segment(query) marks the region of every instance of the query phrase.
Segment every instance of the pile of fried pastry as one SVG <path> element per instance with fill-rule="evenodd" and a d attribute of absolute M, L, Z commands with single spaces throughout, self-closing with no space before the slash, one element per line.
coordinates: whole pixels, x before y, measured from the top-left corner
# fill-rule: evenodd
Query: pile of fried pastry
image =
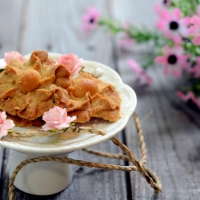
<path fill-rule="evenodd" d="M 89 121 L 93 117 L 101 118 L 108 121 L 113 122 L 117 121 L 120 117 L 120 109 L 121 99 L 119 94 L 111 84 L 106 83 L 89 73 L 81 71 L 77 77 L 73 77 L 69 69 L 64 64 L 59 64 L 54 60 L 49 57 L 47 52 L 43 51 L 34 51 L 28 60 L 24 63 L 17 59 L 13 58 L 6 66 L 4 71 L 0 75 L 0 111 L 6 111 L 8 117 L 14 121 L 16 126 L 27 126 L 31 125 L 35 126 L 39 126 L 43 124 L 42 117 L 44 113 L 55 106 L 58 106 L 62 108 L 66 108 L 69 116 L 77 116 L 76 122 L 83 123 Z"/>

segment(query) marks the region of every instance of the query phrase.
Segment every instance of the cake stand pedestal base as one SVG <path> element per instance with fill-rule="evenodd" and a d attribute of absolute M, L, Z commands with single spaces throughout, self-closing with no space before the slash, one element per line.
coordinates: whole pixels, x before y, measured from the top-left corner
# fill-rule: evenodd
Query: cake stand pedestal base
<path fill-rule="evenodd" d="M 70 183 L 72 179 L 73 175 L 73 173 L 71 165 L 64 163 L 60 163 L 52 161 L 42 161 L 44 162 L 32 163 L 27 165 L 20 170 L 16 177 L 14 184 L 14 186 L 24 192 L 35 195 L 49 195 L 57 193 L 65 189 Z M 24 160 L 33 158 L 38 156 L 34 156 L 22 153 L 15 151 L 13 151 L 12 157 L 10 160 L 11 164 L 10 162 L 9 176 L 11 177 L 14 171 L 19 164 Z"/>

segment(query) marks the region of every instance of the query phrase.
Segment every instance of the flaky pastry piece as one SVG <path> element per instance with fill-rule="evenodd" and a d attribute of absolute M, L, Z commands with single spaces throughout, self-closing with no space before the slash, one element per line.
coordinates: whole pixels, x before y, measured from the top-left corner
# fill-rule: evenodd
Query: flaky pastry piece
<path fill-rule="evenodd" d="M 48 57 L 48 53 L 44 51 L 34 51 L 31 55 L 29 60 L 23 63 L 16 59 L 11 59 L 10 63 L 6 65 L 5 70 L 0 75 L 0 110 L 6 111 L 9 117 L 14 120 L 16 125 L 20 126 L 33 125 L 39 126 L 43 123 L 42 119 L 43 113 L 56 106 L 66 108 L 69 115 L 72 116 L 77 115 L 77 122 L 83 123 L 90 120 L 91 117 L 98 117 L 114 122 L 120 118 L 120 106 L 121 100 L 119 94 L 112 85 L 105 83 L 92 75 L 82 71 L 77 78 L 73 78 L 71 73 L 65 65 L 58 64 L 52 59 Z"/>
<path fill-rule="evenodd" d="M 68 88 L 70 96 L 72 99 L 76 99 L 76 96 L 83 97 L 87 98 L 87 95 L 90 100 L 89 99 L 88 109 L 69 109 L 69 115 L 73 116 L 74 115 L 80 116 L 81 117 L 79 118 L 84 120 L 80 122 L 85 122 L 87 119 L 87 121 L 92 117 L 97 117 L 112 122 L 117 121 L 120 117 L 120 109 L 121 99 L 118 92 L 115 89 L 111 84 L 106 83 L 95 77 L 91 74 L 84 72 L 80 72 L 80 75 L 76 78 L 74 80 L 74 85 Z"/>

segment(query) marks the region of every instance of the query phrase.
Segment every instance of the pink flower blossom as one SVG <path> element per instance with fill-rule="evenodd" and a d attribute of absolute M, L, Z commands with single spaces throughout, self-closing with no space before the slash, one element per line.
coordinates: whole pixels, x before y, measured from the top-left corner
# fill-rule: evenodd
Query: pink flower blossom
<path fill-rule="evenodd" d="M 57 59 L 58 64 L 62 64 L 64 65 L 71 71 L 72 75 L 74 75 L 78 74 L 78 73 L 81 69 L 82 68 L 84 63 L 83 60 L 84 59 L 79 59 L 78 56 L 77 56 L 73 54 L 66 54 L 62 55 L 62 56 L 58 58 L 58 61 Z"/>
<path fill-rule="evenodd" d="M 11 52 L 7 52 L 3 55 L 5 55 L 5 60 L 7 64 L 9 63 L 12 58 L 16 58 L 22 62 L 24 63 L 26 60 L 24 56 L 18 52 L 17 51 L 13 51 Z"/>
<path fill-rule="evenodd" d="M 8 120 L 6 119 L 7 117 L 6 112 L 0 112 L 0 138 L 4 137 L 3 136 L 7 135 L 7 131 L 15 126 L 15 125 L 12 120 Z"/>
<path fill-rule="evenodd" d="M 13 52 L 7 52 L 4 54 L 5 58 L 5 60 L 3 59 L 0 60 L 0 69 L 4 69 L 7 64 L 9 63 L 12 58 L 16 58 L 20 60 L 20 61 L 24 63 L 26 61 L 25 57 L 21 54 L 15 51 L 11 51 Z"/>
<path fill-rule="evenodd" d="M 64 109 L 57 106 L 54 106 L 53 108 L 48 111 L 44 113 L 43 118 L 43 120 L 47 123 L 41 128 L 45 131 L 47 131 L 53 129 L 57 129 L 61 130 L 61 129 L 69 127 L 69 124 L 75 120 L 76 120 L 76 116 L 71 117 L 67 116 L 67 112 L 65 108 Z"/>
<path fill-rule="evenodd" d="M 125 47 L 125 48 L 129 47 L 128 48 L 132 46 L 134 44 L 134 40 L 127 35 L 128 36 L 126 36 L 122 38 L 118 41 L 118 45 L 123 48 Z"/>
<path fill-rule="evenodd" d="M 170 71 L 175 77 L 180 77 L 182 73 L 182 70 L 187 68 L 188 66 L 188 61 L 189 55 L 183 55 L 183 48 L 180 46 L 178 46 L 171 48 L 169 46 L 165 46 L 163 49 L 163 51 L 164 55 L 160 56 L 158 56 L 155 58 L 155 62 L 161 65 L 164 65 L 164 74 L 168 75 Z"/>
<path fill-rule="evenodd" d="M 195 104 L 196 104 L 199 109 L 200 109 L 200 97 L 196 97 L 192 91 L 187 92 L 187 94 L 182 93 L 184 92 L 178 91 L 177 93 L 178 97 L 182 99 L 183 101 L 187 101 L 190 100 Z"/>
<path fill-rule="evenodd" d="M 131 59 L 130 58 L 127 62 L 127 63 L 134 71 L 142 82 L 146 84 L 151 84 L 152 82 L 152 78 L 146 74 L 146 72 L 141 68 L 137 62 Z"/>
<path fill-rule="evenodd" d="M 196 16 L 194 16 L 190 19 L 192 20 L 190 21 L 192 25 L 189 29 L 190 36 L 191 35 L 194 37 L 193 40 L 192 40 L 195 45 L 200 45 L 200 17 Z"/>
<path fill-rule="evenodd" d="M 175 8 L 171 14 L 170 11 L 164 10 L 160 13 L 161 17 L 158 21 L 156 26 L 159 30 L 163 31 L 163 32 L 167 38 L 171 39 L 176 43 L 174 44 L 179 44 L 181 41 L 181 37 L 187 37 L 188 35 L 189 30 L 188 27 L 190 23 L 190 21 L 189 17 L 187 17 L 181 18 L 181 11 L 179 8 Z"/>
<path fill-rule="evenodd" d="M 196 57 L 195 64 L 192 68 L 191 66 L 189 67 L 188 67 L 187 71 L 191 73 L 192 73 L 195 78 L 200 78 L 200 57 Z"/>
<path fill-rule="evenodd" d="M 98 24 L 98 22 L 100 14 L 98 10 L 92 7 L 90 7 L 87 9 L 87 13 L 86 14 L 82 16 L 82 29 L 84 33 L 88 33 L 91 30 L 93 30 L 97 28 Z"/>
<path fill-rule="evenodd" d="M 163 0 L 162 2 L 160 1 L 156 2 L 155 7 L 155 11 L 158 15 L 162 15 L 163 10 L 164 10 L 170 6 L 171 5 L 171 1 L 169 0 Z"/>

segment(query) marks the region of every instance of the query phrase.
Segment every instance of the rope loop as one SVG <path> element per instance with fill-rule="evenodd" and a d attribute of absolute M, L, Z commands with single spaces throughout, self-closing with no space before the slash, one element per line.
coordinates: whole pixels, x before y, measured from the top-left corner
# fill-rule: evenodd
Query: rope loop
<path fill-rule="evenodd" d="M 81 166 L 85 166 L 91 168 L 98 168 L 114 170 L 131 171 L 139 171 L 145 179 L 151 186 L 155 191 L 157 193 L 161 192 L 162 188 L 161 182 L 157 175 L 150 169 L 145 165 L 146 161 L 146 149 L 143 134 L 140 123 L 139 119 L 136 113 L 134 113 L 133 116 L 137 132 L 138 138 L 140 145 L 141 153 L 142 157 L 140 162 L 135 158 L 134 154 L 130 151 L 128 147 L 121 142 L 121 141 L 114 137 L 113 136 L 110 140 L 123 151 L 127 155 L 120 154 L 116 154 L 85 149 L 82 150 L 95 155 L 116 159 L 122 159 L 130 162 L 134 165 L 130 166 L 125 166 L 109 164 L 106 164 L 90 162 L 80 160 L 76 160 L 72 158 L 65 157 L 45 156 L 41 156 L 36 158 L 28 159 L 22 162 L 17 166 L 12 175 L 9 182 L 9 190 L 8 194 L 10 200 L 14 200 L 14 182 L 16 177 L 18 173 L 22 168 L 28 164 L 33 163 L 45 161 L 53 161 L 63 163 L 71 164 Z M 79 132 L 83 131 L 87 131 L 89 133 L 93 133 L 104 136 L 106 132 L 96 129 L 91 129 L 87 127 L 76 127 L 72 126 L 74 127 L 69 127 L 66 131 L 73 132 L 78 130 Z M 28 136 L 31 137 L 36 135 L 33 134 L 26 135 L 24 132 L 24 135 L 20 135 L 17 133 L 9 133 L 8 137 L 11 137 L 17 139 Z"/>

